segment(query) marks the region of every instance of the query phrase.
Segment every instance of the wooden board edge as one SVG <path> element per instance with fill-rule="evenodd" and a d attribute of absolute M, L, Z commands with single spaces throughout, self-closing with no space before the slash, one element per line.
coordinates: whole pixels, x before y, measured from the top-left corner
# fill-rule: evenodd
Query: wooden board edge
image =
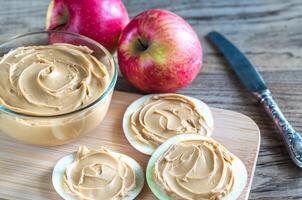
<path fill-rule="evenodd" d="M 261 140 L 261 134 L 260 129 L 256 122 L 251 118 L 250 117 L 239 112 L 234 111 L 225 109 L 218 108 L 212 107 L 210 107 L 210 109 L 215 111 L 222 112 L 220 111 L 226 112 L 233 113 L 237 115 L 239 115 L 243 118 L 244 118 L 254 125 L 254 126 L 257 130 L 257 140 L 258 142 L 256 148 L 256 153 L 254 157 L 254 160 L 251 172 L 251 176 L 249 182 L 248 181 L 247 186 L 245 189 L 246 191 L 245 200 L 249 200 L 248 199 L 250 192 L 254 176 L 255 171 L 258 158 L 260 148 Z"/>

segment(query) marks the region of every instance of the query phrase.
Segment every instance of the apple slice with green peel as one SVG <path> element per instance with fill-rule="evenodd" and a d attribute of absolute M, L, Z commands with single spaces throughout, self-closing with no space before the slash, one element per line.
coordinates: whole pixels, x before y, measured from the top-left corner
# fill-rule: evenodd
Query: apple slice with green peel
<path fill-rule="evenodd" d="M 172 145 L 179 142 L 197 139 L 204 139 L 208 138 L 203 136 L 197 135 L 188 134 L 184 134 L 182 135 L 178 135 L 171 138 L 157 148 L 155 152 L 154 152 L 149 160 L 146 170 L 146 179 L 149 186 L 151 190 L 159 200 L 170 200 L 172 199 L 168 194 L 164 192 L 154 179 L 153 173 L 154 171 L 155 165 L 160 156 L 164 154 L 170 147 Z M 238 198 L 243 190 L 246 184 L 247 180 L 247 173 L 245 165 L 244 165 L 240 159 L 233 155 L 235 158 L 233 161 L 232 166 L 232 170 L 234 173 L 234 183 L 233 188 L 230 193 L 223 197 L 222 196 L 222 200 L 233 200 Z"/>
<path fill-rule="evenodd" d="M 149 94 L 151 95 L 146 95 L 136 100 L 130 104 L 124 114 L 123 119 L 123 130 L 126 137 L 129 142 L 135 149 L 144 154 L 148 155 L 152 155 L 156 148 L 155 147 L 151 145 L 145 144 L 136 139 L 135 135 L 131 129 L 130 130 L 129 122 L 131 114 L 133 113 L 141 107 L 144 103 L 145 102 L 153 96 L 160 95 L 164 95 L 162 94 Z M 190 99 L 194 102 L 196 106 L 198 111 L 203 115 L 207 125 L 213 130 L 214 124 L 212 113 L 210 109 L 205 103 L 200 100 L 196 98 L 185 96 Z"/>
<path fill-rule="evenodd" d="M 56 164 L 53 170 L 52 177 L 52 182 L 54 187 L 56 191 L 63 199 L 68 200 L 75 200 L 78 198 L 76 198 L 70 194 L 64 189 L 63 180 L 66 168 L 66 166 L 70 164 L 74 161 L 75 157 L 75 153 L 72 153 L 60 159 Z M 114 155 L 121 158 L 122 159 L 134 169 L 135 175 L 136 185 L 134 189 L 130 192 L 128 196 L 125 197 L 121 200 L 132 200 L 136 198 L 141 191 L 144 185 L 144 173 L 142 167 L 132 158 L 124 154 L 118 153 L 119 152 L 109 151 Z"/>

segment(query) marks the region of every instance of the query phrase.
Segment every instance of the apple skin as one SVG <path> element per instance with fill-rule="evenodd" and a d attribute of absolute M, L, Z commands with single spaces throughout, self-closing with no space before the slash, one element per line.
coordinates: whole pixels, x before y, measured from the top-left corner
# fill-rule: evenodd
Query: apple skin
<path fill-rule="evenodd" d="M 58 30 L 78 33 L 93 39 L 101 44 L 106 47 L 106 49 L 113 53 L 116 50 L 119 37 L 123 29 L 129 21 L 128 13 L 122 1 L 120 0 L 52 0 L 48 8 L 46 26 L 47 30 Z M 58 39 L 53 35 L 52 39 L 55 40 L 62 41 L 62 38 Z"/>
<path fill-rule="evenodd" d="M 196 76 L 202 65 L 202 48 L 198 37 L 190 25 L 182 18 L 171 12 L 160 9 L 150 9 L 139 14 L 130 21 L 123 31 L 119 40 L 118 49 L 118 59 L 120 70 L 123 75 L 129 82 L 142 91 L 149 93 L 154 93 L 173 92 L 184 86 L 189 85 Z"/>

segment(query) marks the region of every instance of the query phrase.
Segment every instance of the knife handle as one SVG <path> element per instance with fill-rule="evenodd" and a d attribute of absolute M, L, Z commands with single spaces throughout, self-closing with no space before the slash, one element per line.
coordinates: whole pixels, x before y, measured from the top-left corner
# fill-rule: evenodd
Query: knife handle
<path fill-rule="evenodd" d="M 301 134 L 294 130 L 294 129 L 289 122 L 288 122 L 275 101 L 272 96 L 269 90 L 267 89 L 259 93 L 255 93 L 255 94 L 258 98 L 260 102 L 264 107 L 267 113 L 273 120 L 278 129 L 285 144 L 287 148 L 289 154 L 291 158 L 298 167 L 302 168 L 302 139 Z"/>

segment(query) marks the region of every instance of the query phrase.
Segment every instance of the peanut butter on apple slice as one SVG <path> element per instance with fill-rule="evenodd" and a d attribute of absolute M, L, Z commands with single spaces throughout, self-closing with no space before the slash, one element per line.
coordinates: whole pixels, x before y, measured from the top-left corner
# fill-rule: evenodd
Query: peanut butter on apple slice
<path fill-rule="evenodd" d="M 166 94 L 144 96 L 131 104 L 128 108 L 124 115 L 123 126 L 124 132 L 127 138 L 134 148 L 146 154 L 150 154 L 161 144 L 171 137 L 181 134 L 196 134 L 206 136 L 210 136 L 213 130 L 213 118 L 210 110 L 207 105 L 199 100 L 179 94 L 168 93 Z"/>

